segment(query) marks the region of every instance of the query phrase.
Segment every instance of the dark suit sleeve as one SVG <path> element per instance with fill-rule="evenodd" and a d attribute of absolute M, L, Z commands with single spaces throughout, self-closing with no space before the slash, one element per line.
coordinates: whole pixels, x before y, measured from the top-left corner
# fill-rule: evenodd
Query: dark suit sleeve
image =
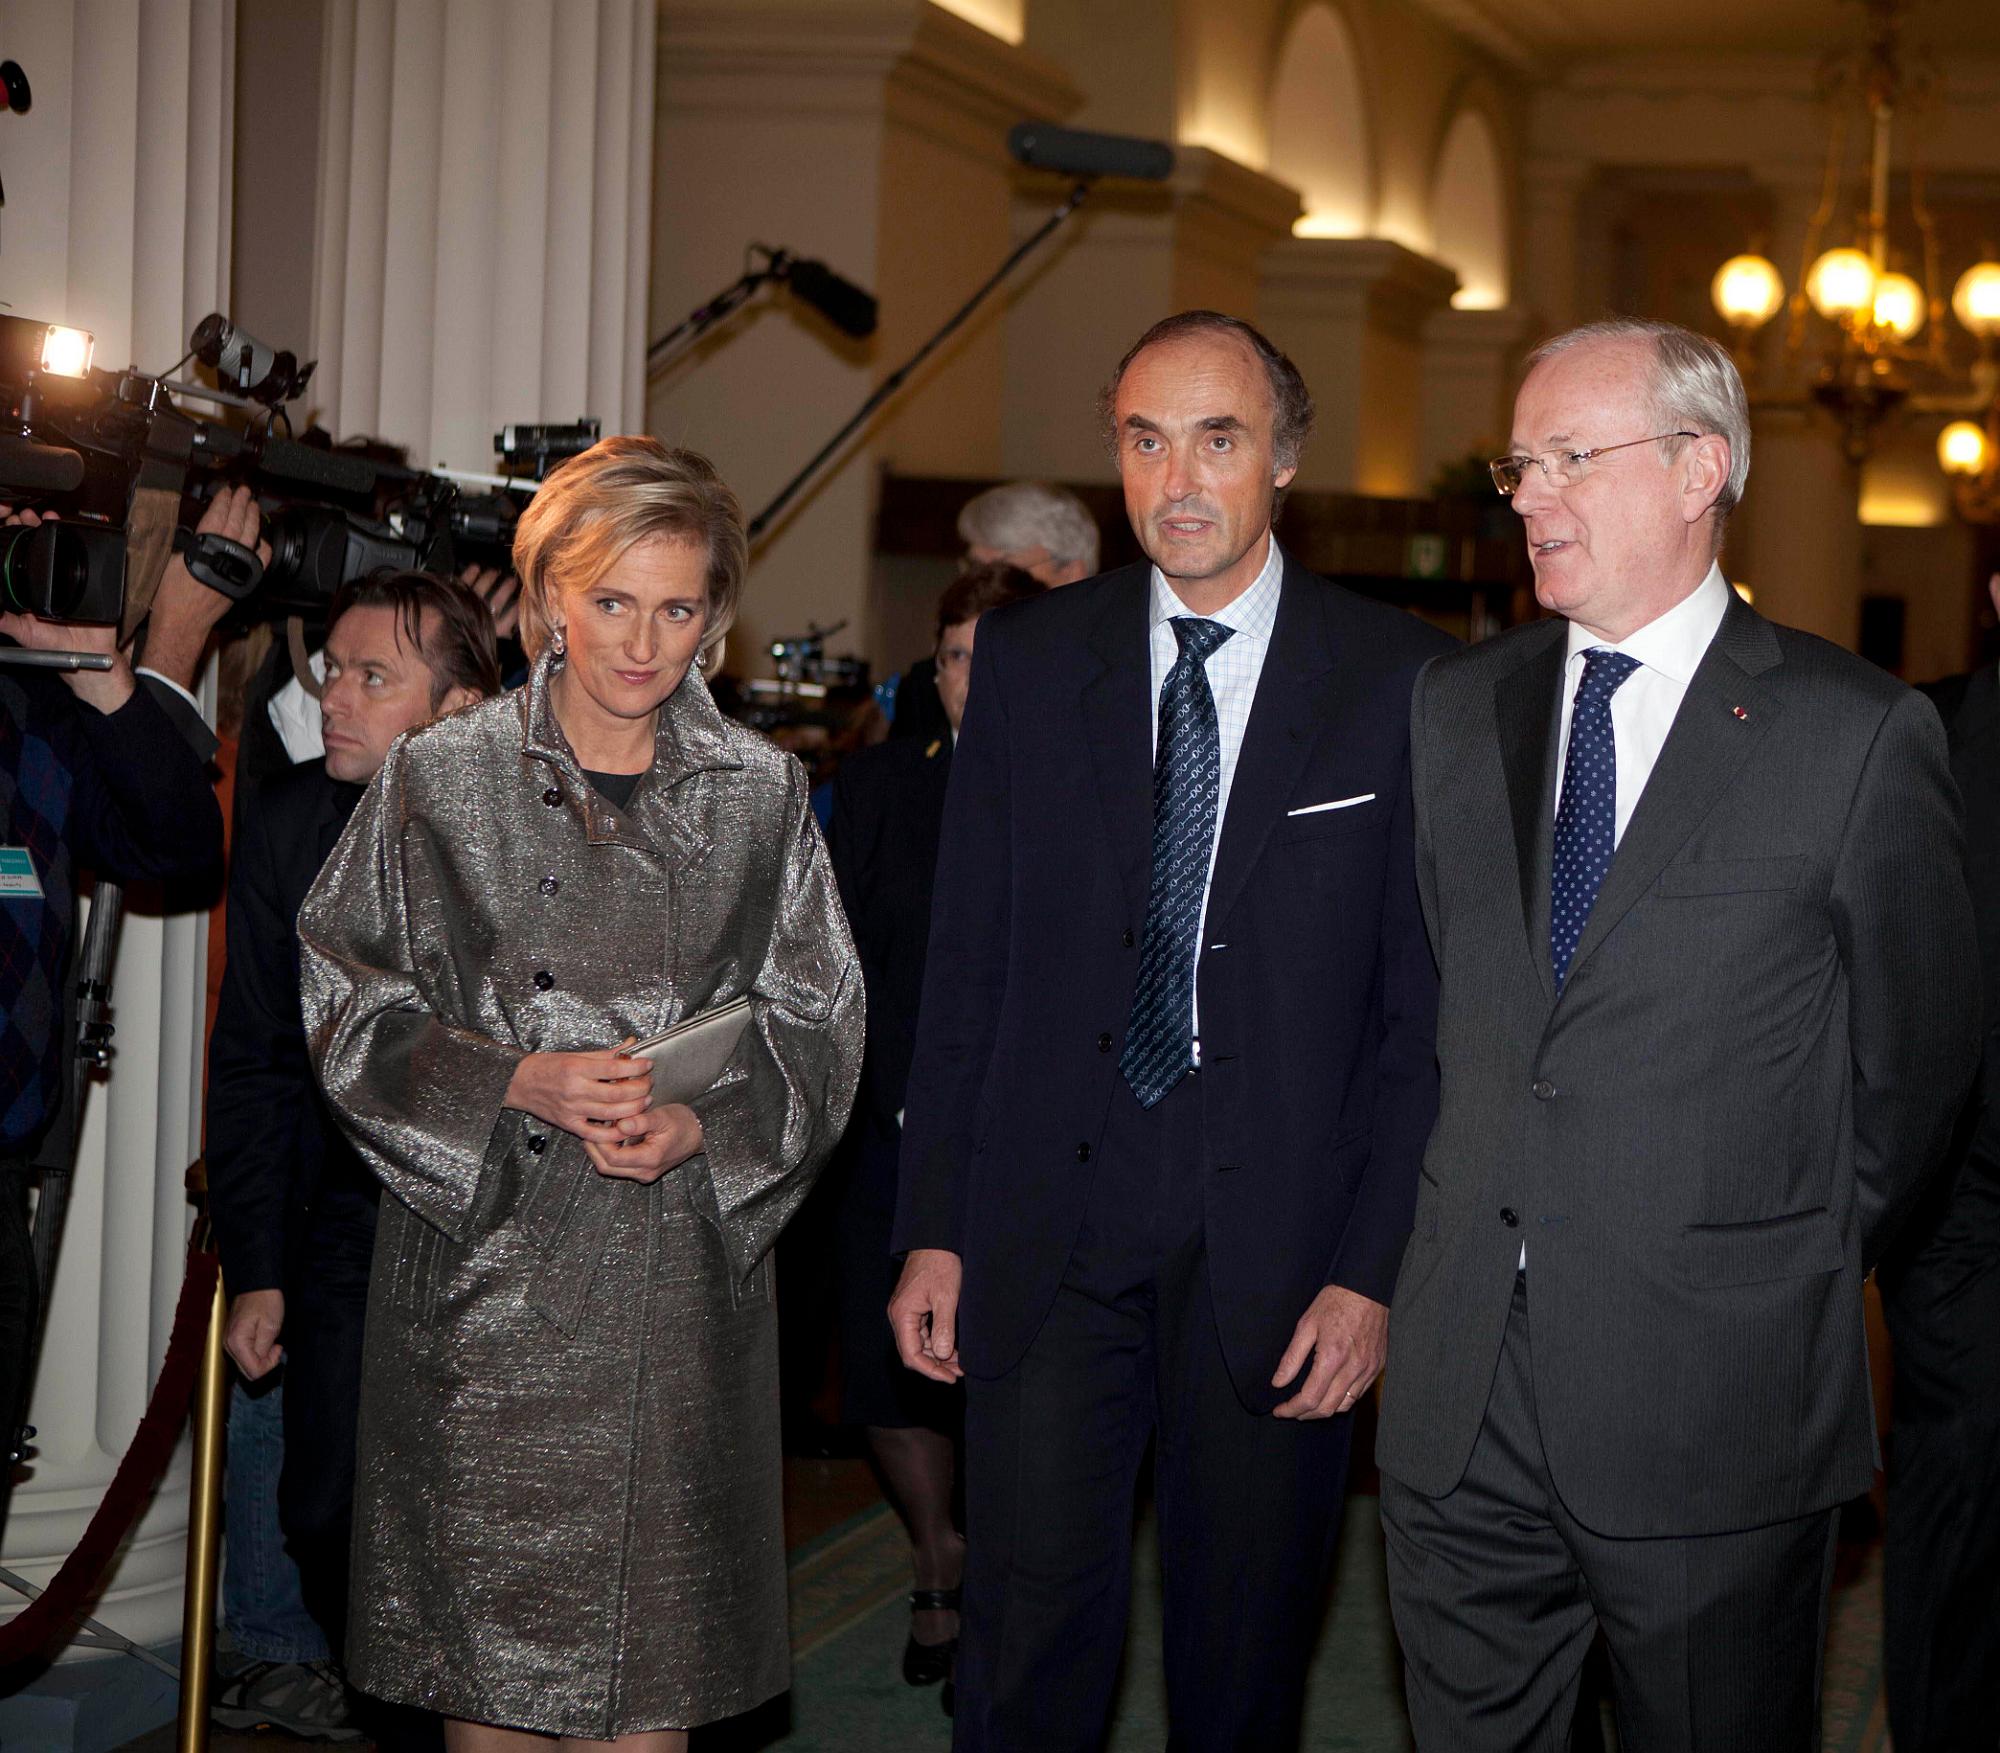
<path fill-rule="evenodd" d="M 1391 820 L 1377 970 L 1382 1009 L 1382 1037 L 1377 1059 L 1378 1093 L 1371 1154 L 1329 1275 L 1329 1282 L 1388 1305 L 1414 1216 L 1419 1165 L 1437 1115 L 1439 1082 L 1436 1046 L 1438 975 L 1425 925 L 1417 878 L 1412 780 L 1406 771 Z"/>
<path fill-rule="evenodd" d="M 1011 811 L 1007 719 L 999 654 L 1004 625 L 987 621 L 974 645 L 968 700 L 946 796 L 916 1047 L 908 1082 L 892 1251 L 899 1255 L 920 1247 L 960 1252 L 965 1183 L 971 1164 L 979 1096 L 990 1064 L 1006 989 L 1011 915 Z"/>
<path fill-rule="evenodd" d="M 288 1213 L 293 1194 L 296 1122 L 314 1111 L 318 1098 L 307 1057 L 299 999 L 296 918 L 287 916 L 271 835 L 271 815 L 254 805 L 245 810 L 230 879 L 227 913 L 227 960 L 210 1047 L 206 1147 L 211 1209 L 227 1287 L 231 1294 L 282 1285 Z"/>
<path fill-rule="evenodd" d="M 142 668 L 137 673 L 138 684 L 161 709 L 185 744 L 203 766 L 213 761 L 220 747 L 219 739 L 187 697 L 163 677 Z"/>
<path fill-rule="evenodd" d="M 74 763 L 70 834 L 76 860 L 101 876 L 121 881 L 219 876 L 222 864 L 222 825 L 219 807 L 206 768 L 143 685 L 115 712 L 106 714 L 78 701 L 74 715 L 82 758 Z"/>
<path fill-rule="evenodd" d="M 1931 704 L 1905 692 L 1885 716 L 1863 768 L 1834 871 L 1830 903 L 1838 954 L 1847 978 L 1858 1210 L 1865 1262 L 1871 1267 L 1944 1150 L 1980 1050 L 1980 999 L 1972 911 L 1962 871 L 1960 805 L 1948 769 L 1944 734 Z"/>

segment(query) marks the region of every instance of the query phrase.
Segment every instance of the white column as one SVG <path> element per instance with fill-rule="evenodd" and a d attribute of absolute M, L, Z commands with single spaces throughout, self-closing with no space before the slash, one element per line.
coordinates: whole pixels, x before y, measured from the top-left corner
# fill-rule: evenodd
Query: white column
<path fill-rule="evenodd" d="M 1421 443 L 1417 475 L 1426 490 L 1440 467 L 1460 462 L 1469 455 L 1495 456 L 1506 448 L 1521 357 L 1532 336 L 1531 318 L 1521 307 L 1513 305 L 1491 310 L 1441 309 L 1429 316 L 1423 331 Z"/>
<path fill-rule="evenodd" d="M 412 464 L 491 468 L 493 433 L 509 421 L 599 418 L 606 433 L 641 429 L 652 158 L 655 10 L 645 0 L 328 0 L 321 84 L 319 218 L 312 347 L 321 364 L 312 392 L 322 423 L 339 436 L 373 435 L 410 447 Z"/>
<path fill-rule="evenodd" d="M 194 324 L 228 302 L 235 0 L 0 0 L 0 44 L 29 73 L 35 100 L 27 115 L 0 117 L 9 199 L 3 223 L 7 297 L 15 313 L 92 329 L 98 364 L 162 372 L 182 355 Z M 163 1354 L 180 1282 L 188 1216 L 182 1176 L 199 1147 L 206 918 L 127 916 L 114 980 L 116 1055 L 110 1081 L 88 1092 L 75 1188 L 49 1301 L 48 1335 L 29 1415 L 39 1432 L 32 1462 L 14 1496 L 0 1562 L 44 1583 L 78 1541 L 135 1430 Z M 161 1643 L 179 1634 L 187 1501 L 185 1443 L 92 1612 L 138 1642 Z M 0 1619 L 20 1607 L 0 1596 Z"/>

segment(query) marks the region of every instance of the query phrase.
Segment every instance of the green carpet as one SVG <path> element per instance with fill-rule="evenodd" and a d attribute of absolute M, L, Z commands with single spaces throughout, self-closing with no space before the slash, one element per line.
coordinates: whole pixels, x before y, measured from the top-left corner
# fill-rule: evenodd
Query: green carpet
<path fill-rule="evenodd" d="M 899 1659 L 906 1628 L 907 1559 L 900 1529 L 886 1508 L 877 1506 L 795 1554 L 792 1565 L 792 1617 L 796 1670 L 786 1719 L 766 1718 L 753 1744 L 794 1753 L 937 1753 L 950 1742 L 936 1688 L 910 1689 L 900 1680 Z M 1304 1753 L 1409 1753 L 1412 1744 L 1401 1704 L 1398 1657 L 1388 1610 L 1377 1499 L 1356 1495 L 1348 1503 L 1328 1616 L 1309 1678 Z M 1855 1552 L 1836 1581 L 1826 1665 L 1824 1745 L 1828 1753 L 1882 1753 L 1886 1746 L 1880 1687 L 1880 1553 L 1874 1546 Z M 1150 1753 L 1165 1744 L 1165 1701 L 1159 1656 L 1160 1596 L 1157 1547 L 1147 1526 L 1138 1542 L 1131 1633 L 1108 1753 Z"/>

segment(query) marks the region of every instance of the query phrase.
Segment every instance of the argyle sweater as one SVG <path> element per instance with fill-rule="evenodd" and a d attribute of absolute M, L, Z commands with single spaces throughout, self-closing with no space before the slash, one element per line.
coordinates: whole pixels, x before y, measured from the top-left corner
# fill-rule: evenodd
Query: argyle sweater
<path fill-rule="evenodd" d="M 0 844 L 28 850 L 44 893 L 39 899 L 0 895 L 0 1156 L 24 1155 L 61 1105 L 61 1059 L 78 867 L 121 882 L 211 877 L 221 869 L 221 816 L 206 770 L 143 683 L 117 712 L 106 715 L 79 701 L 61 681 L 44 672 L 0 669 Z"/>

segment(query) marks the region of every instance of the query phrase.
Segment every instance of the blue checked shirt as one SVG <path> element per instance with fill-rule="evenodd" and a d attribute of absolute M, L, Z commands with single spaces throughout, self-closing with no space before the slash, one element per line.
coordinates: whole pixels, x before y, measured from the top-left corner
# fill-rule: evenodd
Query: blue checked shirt
<path fill-rule="evenodd" d="M 1269 537 L 1265 563 L 1251 586 L 1210 619 L 1235 631 L 1206 661 L 1204 669 L 1215 704 L 1219 737 L 1220 779 L 1217 813 L 1217 841 L 1226 818 L 1233 777 L 1278 609 L 1285 559 L 1274 537 Z M 1169 621 L 1190 612 L 1157 566 L 1151 569 L 1149 611 L 1153 745 L 1157 759 L 1159 699 L 1162 686 L 1180 651 Z M 1211 844 L 1203 897 L 1203 932 L 1216 848 Z M 1195 1061 L 1199 1065 L 1199 994 L 1193 1002 Z"/>

